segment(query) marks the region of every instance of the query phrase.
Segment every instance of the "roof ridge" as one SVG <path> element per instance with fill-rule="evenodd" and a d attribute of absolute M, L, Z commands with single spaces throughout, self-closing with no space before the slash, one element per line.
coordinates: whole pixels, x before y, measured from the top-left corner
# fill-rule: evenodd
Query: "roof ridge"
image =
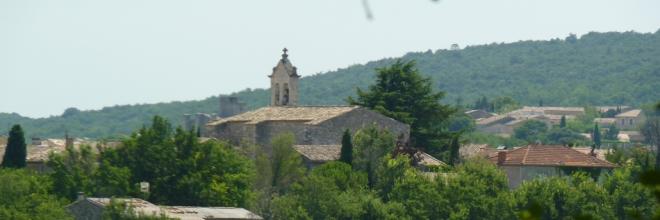
<path fill-rule="evenodd" d="M 521 163 L 522 164 L 526 164 L 527 158 L 530 150 L 533 145 L 529 145 L 526 147 L 526 151 L 523 157 L 523 159 Z"/>

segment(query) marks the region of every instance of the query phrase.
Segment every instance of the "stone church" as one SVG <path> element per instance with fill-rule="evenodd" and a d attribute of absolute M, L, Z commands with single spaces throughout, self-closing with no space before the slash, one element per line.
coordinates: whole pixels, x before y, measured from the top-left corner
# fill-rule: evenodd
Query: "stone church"
<path fill-rule="evenodd" d="M 300 77 L 297 73 L 297 69 L 288 58 L 287 50 L 285 48 L 282 57 L 274 68 L 269 76 L 271 83 L 271 102 L 270 106 L 265 107 L 233 116 L 209 122 L 206 127 L 206 136 L 229 141 L 234 144 L 257 144 L 270 149 L 271 139 L 279 134 L 289 132 L 294 134 L 296 145 L 313 145 L 317 146 L 336 145 L 340 144 L 343 131 L 348 129 L 353 133 L 362 128 L 374 124 L 380 128 L 389 130 L 392 134 L 407 141 L 410 129 L 408 125 L 400 122 L 369 109 L 357 106 L 298 106 L 298 82 Z"/>

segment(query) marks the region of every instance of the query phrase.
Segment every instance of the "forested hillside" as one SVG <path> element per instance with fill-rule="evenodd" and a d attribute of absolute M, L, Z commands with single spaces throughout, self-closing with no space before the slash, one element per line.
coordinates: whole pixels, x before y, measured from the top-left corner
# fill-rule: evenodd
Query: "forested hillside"
<path fill-rule="evenodd" d="M 546 105 L 636 105 L 658 101 L 660 94 L 660 30 L 651 35 L 632 32 L 618 33 L 591 33 L 578 37 L 572 35 L 565 38 L 545 41 L 522 41 L 514 43 L 471 46 L 458 50 L 440 50 L 405 54 L 401 59 L 414 60 L 422 73 L 432 78 L 437 89 L 448 93 L 443 102 L 469 104 L 481 97 L 509 96 L 522 104 L 535 105 L 542 101 Z M 218 107 L 217 97 L 211 97 L 204 100 L 195 101 L 108 107 L 93 111 L 80 111 L 70 109 L 60 116 L 37 119 L 26 118 L 16 114 L 0 113 L 0 131 L 6 134 L 11 124 L 22 124 L 29 136 L 62 137 L 67 130 L 72 136 L 107 137 L 125 134 L 149 121 L 155 113 L 164 116 L 175 123 L 180 123 L 182 114 L 198 112 L 216 112 Z M 346 96 L 355 95 L 355 87 L 363 87 L 372 83 L 375 69 L 392 63 L 394 58 L 375 61 L 302 78 L 300 96 L 301 104 L 316 105 L 344 104 Z M 266 105 L 268 101 L 268 91 L 263 89 L 241 91 L 234 94 L 253 108 Z M 295 65 L 304 66 L 293 59 Z"/>

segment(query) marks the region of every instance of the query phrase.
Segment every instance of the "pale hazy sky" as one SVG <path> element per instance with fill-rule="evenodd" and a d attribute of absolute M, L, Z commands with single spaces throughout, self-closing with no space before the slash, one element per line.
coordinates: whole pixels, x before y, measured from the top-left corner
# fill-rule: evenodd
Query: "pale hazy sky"
<path fill-rule="evenodd" d="M 59 115 L 68 107 L 83 109 L 97 109 L 110 105 L 195 100 L 248 88 L 265 88 L 269 82 L 266 77 L 278 60 L 283 47 L 290 48 L 290 58 L 304 76 L 387 57 L 401 56 L 407 52 L 444 49 L 456 42 L 460 46 L 534 39 L 563 38 L 570 33 L 583 34 L 592 31 L 623 31 L 654 32 L 660 28 L 660 0 L 445 0 L 435 3 L 428 0 L 369 0 L 375 19 L 367 20 L 361 0 L 281 0 L 273 1 L 179 0 L 110 0 L 106 1 L 74 0 L 0 0 L 0 112 L 13 112 L 32 117 Z"/>

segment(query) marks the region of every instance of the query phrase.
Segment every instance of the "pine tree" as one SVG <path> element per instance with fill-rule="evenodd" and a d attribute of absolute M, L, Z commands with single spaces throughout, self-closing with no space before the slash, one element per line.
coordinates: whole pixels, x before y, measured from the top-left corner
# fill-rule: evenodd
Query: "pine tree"
<path fill-rule="evenodd" d="M 593 138 L 594 144 L 596 148 L 600 149 L 601 143 L 601 135 L 599 129 L 598 124 L 594 124 L 593 134 Z"/>
<path fill-rule="evenodd" d="M 560 120 L 560 128 L 565 128 L 566 126 L 566 118 L 563 114 Z"/>
<path fill-rule="evenodd" d="M 2 167 L 9 168 L 22 168 L 26 166 L 26 159 L 27 153 L 25 140 L 23 131 L 20 125 L 17 124 L 12 127 L 10 132 L 2 163 Z"/>
<path fill-rule="evenodd" d="M 352 165 L 352 161 L 353 147 L 351 137 L 351 135 L 348 129 L 346 129 L 343 134 L 342 139 L 342 143 L 340 156 L 339 160 L 350 165 Z"/>

